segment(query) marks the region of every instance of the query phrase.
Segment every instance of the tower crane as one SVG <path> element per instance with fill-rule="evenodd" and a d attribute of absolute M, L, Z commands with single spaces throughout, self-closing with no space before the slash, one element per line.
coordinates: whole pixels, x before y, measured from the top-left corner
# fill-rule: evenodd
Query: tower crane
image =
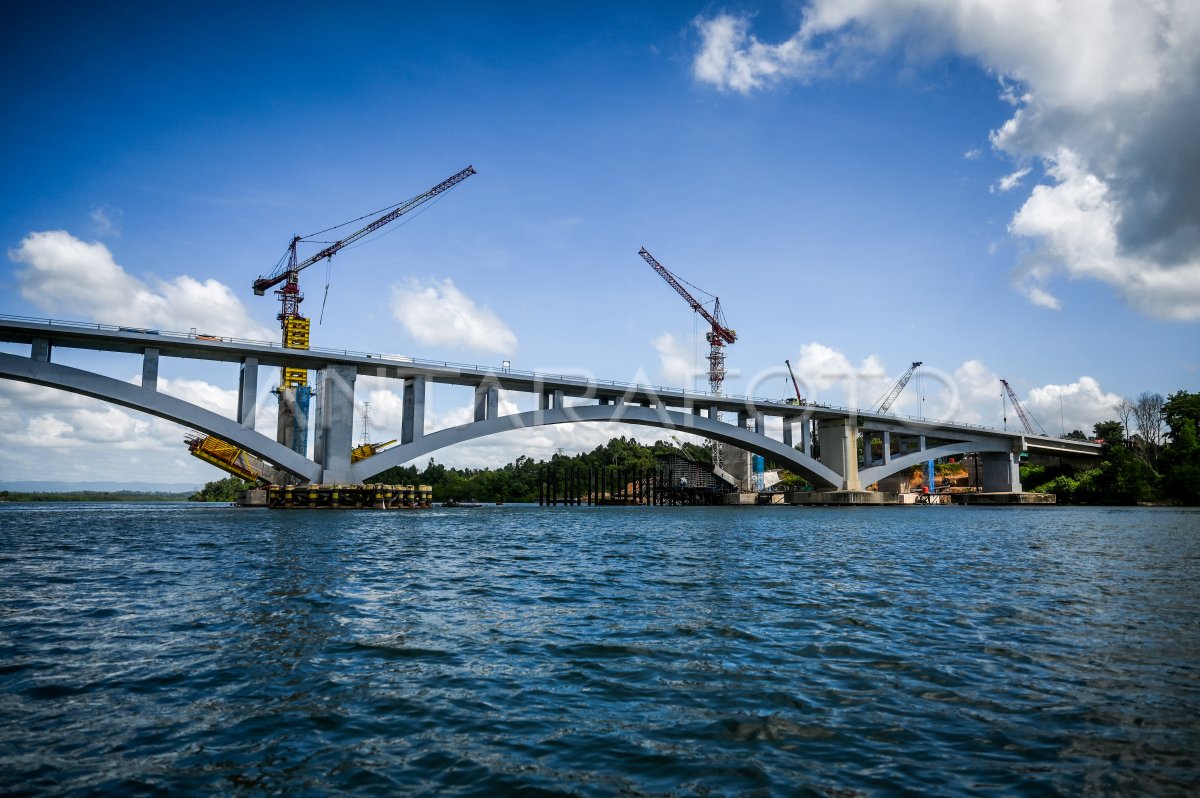
<path fill-rule="evenodd" d="M 726 325 L 721 309 L 719 298 L 714 296 L 713 309 L 711 313 L 684 287 L 676 276 L 660 263 L 643 247 L 639 252 L 643 259 L 678 293 L 683 297 L 697 314 L 710 324 L 711 329 L 705 336 L 710 345 L 709 359 L 709 376 L 710 392 L 715 395 L 720 395 L 725 375 L 725 345 L 737 342 L 737 333 Z"/>
<path fill-rule="evenodd" d="M 425 192 L 393 207 L 352 234 L 327 246 L 310 257 L 300 261 L 296 245 L 308 239 L 300 236 L 293 237 L 285 256 L 271 274 L 257 278 L 252 285 L 255 295 L 262 296 L 269 289 L 280 285 L 274 292 L 282 304 L 277 318 L 281 322 L 283 347 L 294 349 L 309 349 L 310 321 L 299 312 L 299 305 L 304 300 L 297 281 L 301 271 L 318 262 L 331 259 L 335 254 L 458 184 L 477 172 L 471 165 Z M 285 365 L 281 369 L 281 379 L 277 391 L 279 399 L 278 441 L 302 454 L 307 454 L 307 418 L 312 391 L 308 384 L 307 369 Z"/>
<path fill-rule="evenodd" d="M 904 389 L 915 372 L 923 363 L 919 361 L 912 363 L 908 369 L 901 377 L 879 404 L 876 413 L 885 414 Z"/>
<path fill-rule="evenodd" d="M 1030 421 L 1029 416 L 1018 400 L 1014 392 L 1006 380 L 1000 379 L 1002 385 L 1004 390 L 1015 409 L 1019 418 L 1020 419 L 1027 434 L 1036 434 Z M 1043 427 L 1041 434 L 1046 435 Z M 1008 420 L 1005 413 L 1005 425 Z M 1038 422 L 1039 429 L 1042 425 Z"/>
<path fill-rule="evenodd" d="M 737 341 L 737 333 L 726 325 L 721 309 L 719 298 L 714 296 L 713 309 L 711 313 L 684 287 L 676 276 L 654 258 L 646 248 L 642 247 L 638 254 L 712 327 L 705 336 L 710 345 L 709 357 L 709 380 L 710 392 L 715 396 L 720 396 L 725 374 L 725 346 Z M 714 467 L 720 468 L 722 464 L 722 454 L 720 444 L 713 440 L 711 450 Z M 721 416 L 718 411 L 716 421 Z"/>

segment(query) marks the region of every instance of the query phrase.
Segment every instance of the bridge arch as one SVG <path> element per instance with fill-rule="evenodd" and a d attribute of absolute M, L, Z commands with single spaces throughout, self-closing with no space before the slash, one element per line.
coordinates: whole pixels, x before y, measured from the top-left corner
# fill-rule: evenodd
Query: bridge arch
<path fill-rule="evenodd" d="M 660 407 L 653 408 L 619 404 L 615 405 L 589 405 L 530 411 L 483 420 L 431 432 L 411 442 L 392 448 L 354 464 L 351 469 L 353 480 L 361 482 L 385 470 L 453 445 L 508 431 L 565 423 L 622 423 L 687 432 L 732 445 L 768 458 L 818 484 L 840 489 L 843 477 L 813 458 L 780 442 L 742 428 L 704 417 Z"/>
<path fill-rule="evenodd" d="M 139 411 L 183 425 L 230 442 L 300 478 L 310 481 L 320 480 L 321 466 L 263 434 L 247 428 L 233 420 L 180 399 L 143 387 L 85 370 L 0 352 L 0 377 L 79 394 Z"/>
<path fill-rule="evenodd" d="M 1007 440 L 980 438 L 975 440 L 955 442 L 896 457 L 886 464 L 881 464 L 861 469 L 859 473 L 860 480 L 863 485 L 869 485 L 887 477 L 923 464 L 932 459 L 938 459 L 973 452 L 1011 452 L 1011 445 Z"/>

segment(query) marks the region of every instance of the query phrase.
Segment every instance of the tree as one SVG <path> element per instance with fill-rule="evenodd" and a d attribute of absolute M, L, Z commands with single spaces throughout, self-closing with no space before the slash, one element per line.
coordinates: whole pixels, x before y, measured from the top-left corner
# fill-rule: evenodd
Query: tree
<path fill-rule="evenodd" d="M 1122 440 L 1126 440 L 1130 438 L 1131 434 L 1130 423 L 1134 417 L 1136 409 L 1135 403 L 1127 397 L 1122 397 L 1116 406 L 1116 412 L 1121 424 L 1123 428 Z"/>
<path fill-rule="evenodd" d="M 239 492 L 255 487 L 254 483 L 246 482 L 235 476 L 231 476 L 224 479 L 206 483 L 202 489 L 191 496 L 187 501 L 206 502 L 236 502 Z"/>
<path fill-rule="evenodd" d="M 1177 441 L 1184 427 L 1190 425 L 1194 431 L 1200 434 L 1200 393 L 1190 393 L 1182 390 L 1174 394 L 1170 394 L 1161 411 L 1162 418 L 1167 424 L 1172 441 Z"/>
<path fill-rule="evenodd" d="M 1123 433 L 1124 427 L 1121 421 L 1097 422 L 1093 427 L 1094 437 L 1109 445 L 1123 444 L 1125 440 Z"/>
<path fill-rule="evenodd" d="M 1163 412 L 1165 401 L 1161 394 L 1144 392 L 1137 397 L 1134 415 L 1137 423 L 1141 444 L 1139 448 L 1139 454 L 1147 465 L 1154 467 L 1156 463 L 1162 440 Z"/>
<path fill-rule="evenodd" d="M 1163 408 L 1162 415 L 1169 429 L 1170 442 L 1163 451 L 1159 460 L 1162 477 L 1163 494 L 1169 498 L 1193 505 L 1200 504 L 1200 415 L 1200 393 L 1179 392 L 1170 395 Z"/>

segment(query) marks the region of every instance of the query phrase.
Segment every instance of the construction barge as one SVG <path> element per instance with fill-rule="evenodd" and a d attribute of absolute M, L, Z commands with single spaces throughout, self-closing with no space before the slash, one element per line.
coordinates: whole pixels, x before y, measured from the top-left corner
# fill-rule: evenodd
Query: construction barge
<path fill-rule="evenodd" d="M 269 485 L 240 492 L 237 502 L 238 506 L 277 509 L 365 509 L 388 510 L 425 509 L 432 507 L 433 490 L 430 485 L 392 485 L 375 483 L 358 485 L 312 484 L 296 485 Z"/>

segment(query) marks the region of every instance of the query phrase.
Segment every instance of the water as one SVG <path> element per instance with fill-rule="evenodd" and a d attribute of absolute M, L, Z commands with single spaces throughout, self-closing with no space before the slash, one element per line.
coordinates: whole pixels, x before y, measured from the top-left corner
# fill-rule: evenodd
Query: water
<path fill-rule="evenodd" d="M 1190 794 L 1200 777 L 1200 511 L 1061 508 L 487 508 L 394 513 L 257 511 L 184 505 L 10 505 L 0 505 L 0 792 L 12 794 L 259 794 L 578 795 Z"/>

